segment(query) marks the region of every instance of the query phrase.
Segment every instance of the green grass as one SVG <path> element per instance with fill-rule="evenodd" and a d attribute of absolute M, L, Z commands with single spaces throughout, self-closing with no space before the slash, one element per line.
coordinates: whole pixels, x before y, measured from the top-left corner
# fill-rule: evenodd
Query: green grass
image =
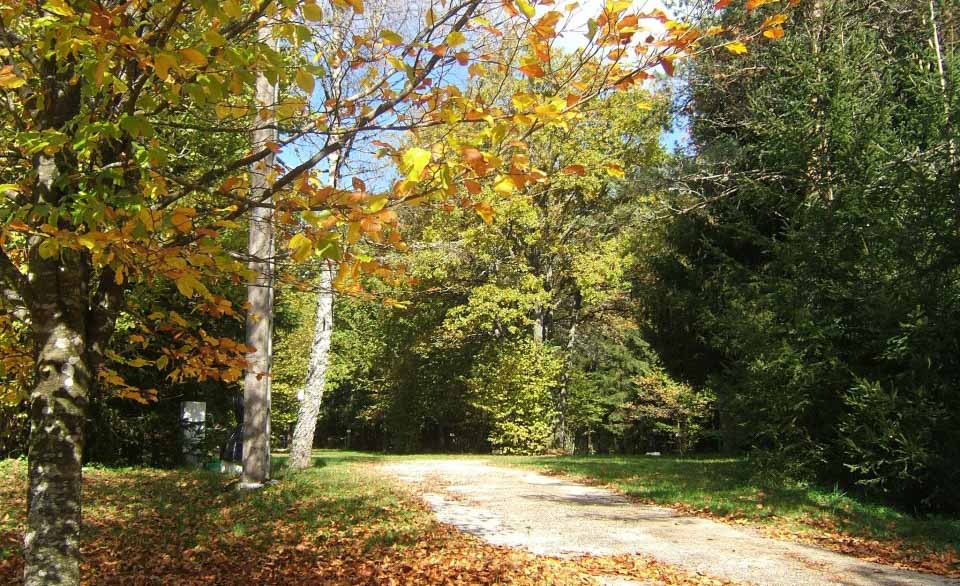
<path fill-rule="evenodd" d="M 548 472 L 573 475 L 612 485 L 625 494 L 647 501 L 668 505 L 676 503 L 695 509 L 703 509 L 714 515 L 740 518 L 759 523 L 789 525 L 793 531 L 814 531 L 834 528 L 857 537 L 893 541 L 901 540 L 916 546 L 937 551 L 958 551 L 960 547 L 960 519 L 934 516 L 920 518 L 883 504 L 852 496 L 839 490 L 799 484 L 779 483 L 759 483 L 748 461 L 742 458 L 704 457 L 679 458 L 675 457 L 562 456 L 558 457 L 507 457 L 503 462 Z"/>

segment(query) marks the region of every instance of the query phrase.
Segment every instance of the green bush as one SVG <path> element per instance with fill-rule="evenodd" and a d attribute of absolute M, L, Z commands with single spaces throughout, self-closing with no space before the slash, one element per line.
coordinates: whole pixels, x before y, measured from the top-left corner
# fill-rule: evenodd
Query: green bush
<path fill-rule="evenodd" d="M 491 428 L 489 440 L 496 451 L 507 454 L 538 454 L 550 449 L 559 414 L 556 407 L 556 394 L 560 387 L 563 362 L 559 351 L 551 346 L 529 340 L 521 340 L 492 348 L 475 364 L 467 384 L 473 405 L 489 420 Z"/>

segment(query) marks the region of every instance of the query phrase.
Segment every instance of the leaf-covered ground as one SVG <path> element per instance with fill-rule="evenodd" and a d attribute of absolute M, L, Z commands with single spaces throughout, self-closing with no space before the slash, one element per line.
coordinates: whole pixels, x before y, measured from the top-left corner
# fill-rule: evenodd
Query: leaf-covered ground
<path fill-rule="evenodd" d="M 683 512 L 715 518 L 734 523 L 756 525 L 772 536 L 815 544 L 872 561 L 960 578 L 960 519 L 934 516 L 918 517 L 886 505 L 855 497 L 845 492 L 773 480 L 760 481 L 746 460 L 739 458 L 696 457 L 688 458 L 630 456 L 562 456 L 558 457 L 505 457 L 500 462 L 531 468 L 548 473 L 570 475 L 584 481 L 606 485 L 639 501 L 670 506 Z"/>
<path fill-rule="evenodd" d="M 721 584 L 707 577 L 684 573 L 636 556 L 566 560 L 539 557 L 520 551 L 490 546 L 435 522 L 423 504 L 390 480 L 375 473 L 361 454 L 325 453 L 312 469 L 254 493 L 237 492 L 234 479 L 213 473 L 146 469 L 85 469 L 84 490 L 83 567 L 84 583 L 95 584 L 595 584 L 597 576 L 631 577 L 666 584 Z M 16 583 L 22 571 L 20 544 L 24 521 L 26 466 L 22 461 L 0 461 L 0 583 Z"/>

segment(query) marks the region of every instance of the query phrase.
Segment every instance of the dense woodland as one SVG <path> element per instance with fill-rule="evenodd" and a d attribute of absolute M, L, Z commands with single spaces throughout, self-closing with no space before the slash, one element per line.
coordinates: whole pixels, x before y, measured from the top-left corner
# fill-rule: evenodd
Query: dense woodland
<path fill-rule="evenodd" d="M 960 161 L 957 150 L 960 8 L 953 0 L 830 0 L 722 2 L 668 7 L 696 24 L 681 26 L 650 6 L 643 13 L 669 41 L 629 67 L 601 53 L 636 34 L 628 3 L 609 3 L 571 46 L 546 48 L 561 17 L 524 1 L 440 3 L 425 18 L 417 5 L 351 1 L 308 4 L 159 2 L 180 8 L 144 12 L 157 34 L 117 42 L 121 5 L 51 1 L 39 17 L 5 1 L 0 31 L 5 155 L 0 166 L 3 298 L 0 308 L 0 459 L 76 449 L 75 475 L 82 463 L 170 467 L 184 464 L 182 401 L 207 403 L 202 461 L 217 461 L 240 425 L 267 425 L 248 393 L 258 384 L 271 393 L 269 448 L 339 447 L 392 452 L 747 454 L 758 476 L 836 486 L 919 513 L 960 512 Z M 84 345 L 73 360 L 53 337 L 81 316 Z M 278 15 L 272 42 L 254 24 L 267 13 Z M 64 436 L 50 444 L 35 430 L 61 426 Z M 50 365 L 62 365 L 63 379 L 45 388 Z M 269 246 L 253 236 L 259 222 L 270 226 Z M 80 401 L 71 391 L 74 381 L 90 388 Z M 266 307 L 268 318 L 243 316 Z"/>

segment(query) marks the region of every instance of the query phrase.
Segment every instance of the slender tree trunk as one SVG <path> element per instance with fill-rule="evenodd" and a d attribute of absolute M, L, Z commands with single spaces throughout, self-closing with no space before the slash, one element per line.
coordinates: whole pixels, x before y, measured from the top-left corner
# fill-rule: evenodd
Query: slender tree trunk
<path fill-rule="evenodd" d="M 31 280 L 43 287 L 31 287 L 31 304 L 36 358 L 35 385 L 30 395 L 31 430 L 28 461 L 29 476 L 27 529 L 24 540 L 24 582 L 27 586 L 79 585 L 81 504 L 83 429 L 92 376 L 88 361 L 86 332 L 87 302 L 87 266 L 79 252 L 63 250 L 63 260 L 34 258 L 30 264 Z"/>
<path fill-rule="evenodd" d="M 956 149 L 951 129 L 950 110 L 950 102 L 949 98 L 947 78 L 944 65 L 944 60 L 940 37 L 935 0 L 929 0 L 929 10 L 931 25 L 931 44 L 934 49 L 943 105 L 945 120 L 944 120 L 946 135 L 950 137 L 948 144 L 948 152 L 952 166 L 955 159 Z"/>
<path fill-rule="evenodd" d="M 582 301 L 582 296 L 579 290 L 574 291 L 574 306 L 570 324 L 564 358 L 564 370 L 561 377 L 558 399 L 558 424 L 556 436 L 559 449 L 566 452 L 568 448 L 567 409 L 567 397 L 569 388 L 570 374 L 573 367 L 572 358 L 577 339 L 577 331 Z"/>
<path fill-rule="evenodd" d="M 811 199 L 821 199 L 829 204 L 834 198 L 831 174 L 828 168 L 828 150 L 829 146 L 826 125 L 826 97 L 822 95 L 823 69 L 823 63 L 820 56 L 825 35 L 825 10 L 823 0 L 813 0 L 811 11 L 812 20 L 811 43 L 810 51 L 816 58 L 816 73 L 817 93 L 812 99 L 812 109 L 816 120 L 813 132 L 816 143 L 810 156 L 807 173 L 811 186 Z"/>
<path fill-rule="evenodd" d="M 288 465 L 293 469 L 302 469 L 309 466 L 319 410 L 322 402 L 325 381 L 329 360 L 329 353 L 333 328 L 333 307 L 334 295 L 333 288 L 334 264 L 326 260 L 321 271 L 320 290 L 318 298 L 315 329 L 306 383 L 302 392 L 296 424 L 293 436 L 290 457 Z"/>
<path fill-rule="evenodd" d="M 304 469 L 310 465 L 311 455 L 319 410 L 321 406 L 328 364 L 333 328 L 334 276 L 335 264 L 327 259 L 323 264 L 320 277 L 320 290 L 318 294 L 315 327 L 305 386 L 300 393 L 300 404 L 292 441 L 290 457 L 287 465 L 293 469 Z M 339 166 L 342 161 L 339 152 L 334 152 L 328 159 L 328 184 L 335 188 L 339 174 Z"/>
<path fill-rule="evenodd" d="M 244 380 L 243 465 L 240 487 L 254 488 L 263 484 L 270 477 L 270 403 L 272 350 L 274 253 L 273 220 L 272 208 L 253 207 L 250 217 L 248 252 L 251 258 L 249 266 L 256 276 L 247 289 L 246 344 L 254 349 L 247 356 L 247 367 Z M 259 109 L 269 115 L 256 117 L 253 138 L 254 150 L 260 150 L 276 140 L 274 108 L 276 100 L 276 88 L 266 77 L 262 71 L 258 71 L 256 79 L 256 101 Z M 275 157 L 271 155 L 251 167 L 250 191 L 253 199 L 258 200 L 269 185 Z M 259 41 L 273 47 L 276 43 L 271 34 L 271 27 L 266 26 L 259 28 Z"/>

